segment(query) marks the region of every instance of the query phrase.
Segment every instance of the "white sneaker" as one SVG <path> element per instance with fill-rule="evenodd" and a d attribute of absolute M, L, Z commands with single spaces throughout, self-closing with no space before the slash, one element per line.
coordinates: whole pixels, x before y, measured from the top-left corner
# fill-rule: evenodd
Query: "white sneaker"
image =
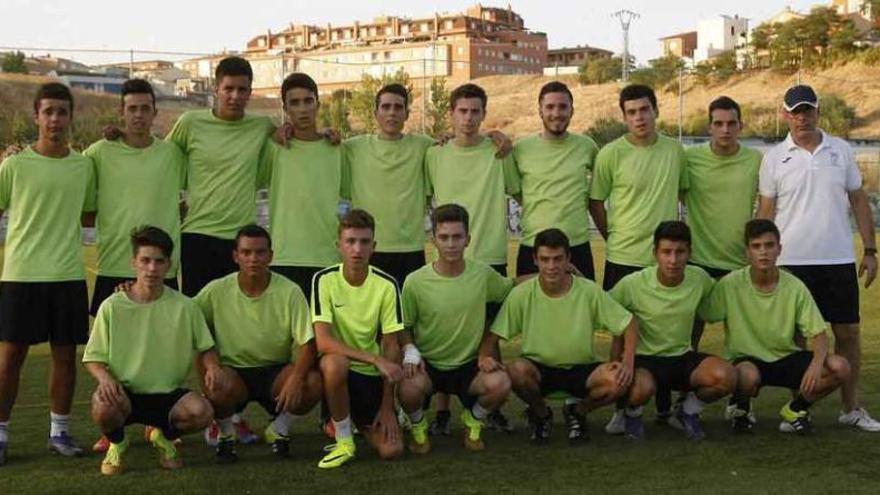
<path fill-rule="evenodd" d="M 623 409 L 615 409 L 615 410 L 611 418 L 606 425 L 605 428 L 606 433 L 612 435 L 622 435 L 625 431 L 625 413 Z"/>
<path fill-rule="evenodd" d="M 865 409 L 860 407 L 853 410 L 848 413 L 841 412 L 840 416 L 838 418 L 838 422 L 843 425 L 853 426 L 863 431 L 874 432 L 880 432 L 880 423 L 871 417 Z"/>

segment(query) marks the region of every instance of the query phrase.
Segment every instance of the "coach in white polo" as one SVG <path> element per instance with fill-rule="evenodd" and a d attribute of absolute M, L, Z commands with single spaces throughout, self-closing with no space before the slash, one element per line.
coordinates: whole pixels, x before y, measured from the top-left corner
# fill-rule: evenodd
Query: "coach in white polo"
<path fill-rule="evenodd" d="M 835 337 L 835 352 L 851 362 L 852 372 L 850 380 L 841 387 L 843 406 L 838 422 L 868 431 L 880 431 L 880 422 L 875 421 L 858 403 L 857 388 L 861 359 L 859 324 L 859 298 L 858 277 L 864 275 L 866 288 L 872 283 L 877 273 L 876 247 L 872 215 L 852 149 L 844 140 L 828 135 L 818 127 L 820 109 L 817 95 L 810 86 L 798 85 L 789 89 L 784 96 L 784 116 L 789 128 L 788 137 L 764 155 L 760 172 L 758 217 L 775 220 L 781 232 L 782 253 L 777 261 L 805 283 L 816 301 L 824 318 L 831 324 Z M 857 272 L 849 216 L 851 208 L 864 246 L 864 253 Z"/>

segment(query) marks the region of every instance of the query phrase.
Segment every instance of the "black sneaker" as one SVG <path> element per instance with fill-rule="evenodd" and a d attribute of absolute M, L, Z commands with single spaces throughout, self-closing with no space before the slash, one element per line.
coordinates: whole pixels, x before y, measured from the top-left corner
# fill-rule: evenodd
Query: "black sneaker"
<path fill-rule="evenodd" d="M 451 414 L 449 410 L 442 410 L 437 412 L 429 427 L 429 434 L 435 436 L 451 436 L 451 426 L 450 424 Z"/>
<path fill-rule="evenodd" d="M 563 406 L 563 417 L 568 430 L 568 439 L 570 444 L 577 444 L 585 442 L 590 439 L 585 415 L 579 413 L 577 409 L 577 404 L 567 404 Z"/>
<path fill-rule="evenodd" d="M 530 439 L 535 443 L 545 443 L 549 441 L 552 428 L 552 410 L 547 407 L 547 416 L 542 418 L 536 416 L 530 406 L 526 411 L 530 428 Z"/>
<path fill-rule="evenodd" d="M 748 434 L 753 432 L 754 424 L 746 411 L 736 408 L 731 419 L 731 426 L 734 433 L 739 434 Z"/>
<path fill-rule="evenodd" d="M 228 464 L 235 463 L 238 459 L 237 453 L 235 447 L 235 438 L 231 436 L 229 437 L 221 437 L 218 440 L 216 451 L 216 459 L 219 464 Z"/>
<path fill-rule="evenodd" d="M 494 410 L 485 418 L 485 424 L 487 429 L 494 431 L 506 433 L 510 433 L 514 431 L 514 428 L 506 416 L 499 410 Z"/>
<path fill-rule="evenodd" d="M 7 456 L 7 443 L 3 442 L 0 442 L 0 466 L 2 466 L 6 464 Z"/>

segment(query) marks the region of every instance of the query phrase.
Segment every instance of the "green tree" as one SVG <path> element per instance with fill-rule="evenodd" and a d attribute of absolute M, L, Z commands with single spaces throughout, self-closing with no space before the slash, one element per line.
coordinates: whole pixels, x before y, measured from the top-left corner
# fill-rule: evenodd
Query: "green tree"
<path fill-rule="evenodd" d="M 834 94 L 828 94 L 820 97 L 820 114 L 819 125 L 822 129 L 831 134 L 843 137 L 848 137 L 850 131 L 855 124 L 856 116 L 854 108 L 848 105 L 844 98 Z"/>
<path fill-rule="evenodd" d="M 430 89 L 430 98 L 428 102 L 427 114 L 429 125 L 427 131 L 429 135 L 436 138 L 448 132 L 450 127 L 449 114 L 449 92 L 446 88 L 446 81 L 444 77 L 432 78 Z"/>
<path fill-rule="evenodd" d="M 411 95 L 412 89 L 409 79 L 409 75 L 402 69 L 399 69 L 398 71 L 392 74 L 385 74 L 380 79 L 367 74 L 363 76 L 361 81 L 351 94 L 351 99 L 349 105 L 350 114 L 359 125 L 361 130 L 365 133 L 373 133 L 376 129 L 376 124 L 374 116 L 375 102 L 376 93 L 385 85 L 393 83 L 399 83 L 406 87 Z M 408 103 L 412 104 L 412 100 Z"/>
<path fill-rule="evenodd" d="M 619 57 L 590 57 L 579 69 L 579 79 L 582 84 L 600 84 L 616 80 L 622 75 L 622 59 Z"/>
<path fill-rule="evenodd" d="M 593 122 L 592 126 L 584 133 L 589 136 L 601 147 L 627 133 L 627 126 L 618 120 L 611 118 L 601 118 Z"/>
<path fill-rule="evenodd" d="M 352 133 L 352 131 L 348 116 L 347 102 L 351 99 L 351 92 L 341 89 L 333 92 L 329 98 L 321 102 L 318 118 L 321 127 L 335 129 L 345 138 L 349 137 Z"/>
<path fill-rule="evenodd" d="M 25 56 L 23 52 L 18 51 L 7 53 L 4 57 L 0 69 L 6 73 L 27 73 L 28 71 L 25 62 Z"/>

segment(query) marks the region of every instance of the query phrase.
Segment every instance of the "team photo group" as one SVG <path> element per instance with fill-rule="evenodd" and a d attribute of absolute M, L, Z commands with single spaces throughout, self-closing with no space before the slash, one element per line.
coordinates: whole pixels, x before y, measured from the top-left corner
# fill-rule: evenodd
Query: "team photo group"
<path fill-rule="evenodd" d="M 237 445 L 262 437 L 275 456 L 289 456 L 293 423 L 314 412 L 333 443 L 313 456 L 319 468 L 340 468 L 368 445 L 384 460 L 431 453 L 431 437 L 451 434 L 450 401 L 457 399 L 464 450 L 484 451 L 484 429 L 512 430 L 501 405 L 525 411 L 529 441 L 546 444 L 555 425 L 551 405 L 559 401 L 567 442 L 580 445 L 590 438 L 587 416 L 603 423 L 603 433 L 637 442 L 652 434 L 643 415 L 695 442 L 706 437 L 700 416 L 707 404 L 721 400 L 731 434 L 753 434 L 757 421 L 777 422 L 782 433 L 807 434 L 813 429 L 810 406 L 838 389 L 840 393 L 839 425 L 880 433 L 880 425 L 859 402 L 860 350 L 859 285 L 870 286 L 877 273 L 874 221 L 851 145 L 819 128 L 819 97 L 809 85 L 792 86 L 781 101 L 790 134 L 764 154 L 739 142 L 743 121 L 738 102 L 720 94 L 705 111 L 710 142 L 687 147 L 657 131 L 658 99 L 648 86 L 628 85 L 619 92 L 619 110 L 628 132 L 600 149 L 589 136 L 568 131 L 576 104 L 564 82 L 548 82 L 521 110 L 537 109 L 544 130 L 514 142 L 502 132 L 480 129 L 489 109 L 487 94 L 478 84 L 462 84 L 448 95 L 452 134 L 440 141 L 404 130 L 412 101 L 405 85 L 387 84 L 375 95 L 376 132 L 341 140 L 337 131 L 318 127 L 319 87 L 306 73 L 289 74 L 281 87 L 284 124 L 246 111 L 254 75 L 247 60 L 230 56 L 216 65 L 213 108 L 184 112 L 164 139 L 152 135 L 157 101 L 148 81 L 132 78 L 121 87 L 121 126 L 104 129 L 105 138 L 78 153 L 67 144 L 77 110 L 70 89 L 59 83 L 43 83 L 32 103 L 39 139 L 28 147 L 11 150 L 0 166 L 0 210 L 8 215 L 0 294 L 0 464 L 15 470 L 15 435 L 10 421 L 29 347 L 50 344 L 48 450 L 63 456 L 83 456 L 69 429 L 77 371 L 81 365 L 95 380 L 90 409 L 102 475 L 124 473 L 131 424 L 141 424 L 164 469 L 182 468 L 180 435 L 201 431 L 221 464 L 238 461 Z M 789 389 L 776 418 L 756 416 L 753 402 L 764 386 Z M 81 240 L 84 227 L 96 227 L 96 276 L 90 302 Z M 522 208 L 513 273 L 508 270 L 510 198 Z M 699 350 L 704 326 L 723 325 L 723 352 L 716 356 Z M 269 414 L 268 426 L 257 436 L 241 415 L 253 401 Z M 592 225 L 604 239 L 604 267 L 596 271 L 590 242 Z M 268 226 L 257 226 L 257 191 L 268 193 Z M 598 353 L 598 333 L 610 335 L 610 353 Z M 856 253 L 851 218 L 863 243 Z"/>

